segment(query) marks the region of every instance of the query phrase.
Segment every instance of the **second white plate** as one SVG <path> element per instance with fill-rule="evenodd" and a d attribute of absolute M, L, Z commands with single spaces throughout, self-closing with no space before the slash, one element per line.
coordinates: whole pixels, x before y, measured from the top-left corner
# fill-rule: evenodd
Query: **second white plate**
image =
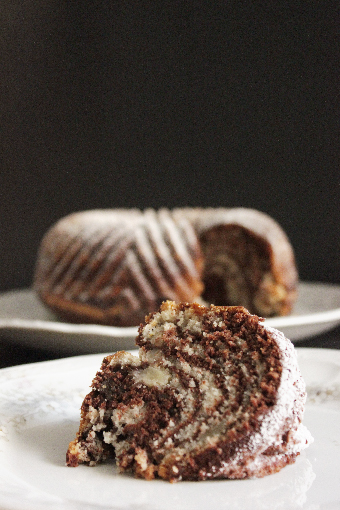
<path fill-rule="evenodd" d="M 35 348 L 46 349 L 63 354 L 87 354 L 114 351 L 124 349 L 132 349 L 136 346 L 134 342 L 137 332 L 137 328 L 122 328 L 94 325 L 87 325 L 71 324 L 58 321 L 41 303 L 34 292 L 30 289 L 8 291 L 0 296 L 0 329 L 7 338 Z M 332 284 L 302 282 L 299 286 L 299 296 L 293 312 L 290 316 L 268 319 L 265 323 L 280 330 L 289 338 L 295 342 L 324 332 L 340 324 L 340 286 Z"/>

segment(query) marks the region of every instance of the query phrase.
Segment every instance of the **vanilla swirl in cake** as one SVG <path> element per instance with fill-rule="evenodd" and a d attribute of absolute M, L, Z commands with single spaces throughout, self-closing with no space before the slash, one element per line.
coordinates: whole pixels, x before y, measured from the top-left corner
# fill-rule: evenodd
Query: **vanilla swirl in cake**
<path fill-rule="evenodd" d="M 123 351 L 106 357 L 92 384 L 92 390 L 85 398 L 82 406 L 80 427 L 76 439 L 70 443 L 67 455 L 67 464 L 72 467 L 82 463 L 93 465 L 110 456 L 115 457 L 119 471 L 132 471 L 136 476 L 148 479 L 159 477 L 169 481 L 261 477 L 278 471 L 286 465 L 292 463 L 312 439 L 302 422 L 306 394 L 293 346 L 280 332 L 264 326 L 258 317 L 250 314 L 242 307 L 206 307 L 196 304 L 168 302 L 162 304 L 159 311 L 149 316 L 140 328 L 136 342 L 139 347 L 139 358 Z"/>

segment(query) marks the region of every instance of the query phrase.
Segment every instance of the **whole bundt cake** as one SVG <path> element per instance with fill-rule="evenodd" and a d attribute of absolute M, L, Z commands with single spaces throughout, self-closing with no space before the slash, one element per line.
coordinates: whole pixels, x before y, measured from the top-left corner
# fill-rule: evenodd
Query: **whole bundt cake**
<path fill-rule="evenodd" d="M 74 213 L 62 219 L 50 228 L 44 237 L 39 249 L 34 279 L 34 287 L 43 302 L 64 320 L 74 322 L 95 323 L 118 326 L 136 326 L 165 299 L 221 305 L 243 305 L 252 312 L 265 317 L 289 314 L 296 299 L 298 275 L 292 247 L 282 228 L 269 216 L 258 211 L 243 208 L 225 209 L 184 208 L 171 210 L 97 210 Z"/>
<path fill-rule="evenodd" d="M 151 314 L 140 327 L 136 342 L 140 349 L 138 357 L 126 352 L 119 352 L 105 358 L 82 405 L 80 426 L 76 439 L 70 443 L 67 453 L 67 464 L 72 467 L 82 463 L 93 465 L 109 457 L 115 457 L 119 470 L 132 472 L 136 476 L 149 480 L 158 477 L 169 481 L 261 477 L 278 471 L 286 465 L 294 462 L 297 456 L 313 440 L 302 422 L 306 396 L 305 385 L 300 373 L 292 343 L 281 333 L 264 325 L 260 319 L 241 307 L 206 307 L 196 304 L 168 302 L 162 304 L 158 312 Z"/>

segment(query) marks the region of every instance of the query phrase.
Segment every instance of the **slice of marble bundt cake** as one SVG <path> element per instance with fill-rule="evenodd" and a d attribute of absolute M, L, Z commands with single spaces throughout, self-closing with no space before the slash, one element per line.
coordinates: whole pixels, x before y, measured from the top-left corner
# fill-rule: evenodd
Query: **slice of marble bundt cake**
<path fill-rule="evenodd" d="M 169 301 L 162 304 L 158 312 L 150 315 L 140 327 L 137 342 L 140 348 L 138 357 L 125 352 L 119 352 L 104 359 L 102 366 L 93 381 L 92 390 L 85 398 L 82 406 L 80 427 L 76 439 L 70 443 L 67 455 L 67 464 L 72 467 L 82 463 L 93 465 L 109 456 L 115 456 L 119 471 L 132 471 L 136 476 L 148 479 L 159 477 L 170 481 L 260 477 L 276 472 L 286 465 L 292 463 L 312 439 L 302 422 L 306 393 L 292 343 L 280 332 L 264 326 L 258 317 L 250 314 L 242 307 L 206 307 L 196 304 L 177 304 Z"/>

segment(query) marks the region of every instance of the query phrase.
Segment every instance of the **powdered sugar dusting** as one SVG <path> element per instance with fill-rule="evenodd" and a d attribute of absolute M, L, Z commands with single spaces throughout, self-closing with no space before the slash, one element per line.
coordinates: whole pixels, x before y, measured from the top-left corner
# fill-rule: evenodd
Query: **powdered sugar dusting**
<path fill-rule="evenodd" d="M 280 384 L 277 395 L 277 401 L 271 412 L 266 414 L 261 424 L 260 432 L 254 435 L 249 446 L 254 453 L 260 449 L 264 450 L 269 444 L 276 444 L 279 446 L 282 441 L 281 435 L 283 423 L 286 430 L 290 430 L 296 438 L 300 437 L 299 445 L 295 444 L 294 450 L 301 450 L 302 445 L 306 446 L 313 440 L 306 428 L 300 429 L 299 435 L 295 434 L 300 425 L 303 417 L 304 407 L 306 400 L 306 388 L 299 369 L 296 355 L 293 344 L 282 333 L 275 329 L 270 327 L 266 327 L 276 342 L 279 347 L 281 357 L 282 369 Z M 304 434 L 300 434 L 303 429 Z"/>
<path fill-rule="evenodd" d="M 281 379 L 277 394 L 277 400 L 271 411 L 264 416 L 259 431 L 252 435 L 248 443 L 237 451 L 234 457 L 228 462 L 223 462 L 221 468 L 212 470 L 214 472 L 207 477 L 216 476 L 217 471 L 221 476 L 232 477 L 240 462 L 246 462 L 247 477 L 255 477 L 270 465 L 284 460 L 289 455 L 296 455 L 309 446 L 314 440 L 307 428 L 301 423 L 303 416 L 306 399 L 306 388 L 299 369 L 295 350 L 293 344 L 279 331 L 270 327 L 265 327 L 277 344 L 280 351 L 282 367 Z M 288 445 L 283 450 L 282 437 L 283 431 L 289 431 Z M 277 447 L 278 453 L 274 455 L 261 455 L 269 447 Z"/>

